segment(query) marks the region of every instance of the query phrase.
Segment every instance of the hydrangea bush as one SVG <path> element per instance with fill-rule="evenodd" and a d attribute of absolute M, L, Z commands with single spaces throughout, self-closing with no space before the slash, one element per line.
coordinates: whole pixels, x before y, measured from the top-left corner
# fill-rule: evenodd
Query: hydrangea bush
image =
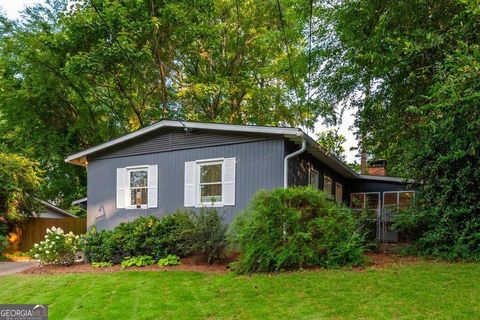
<path fill-rule="evenodd" d="M 66 235 L 61 228 L 52 227 L 51 229 L 47 228 L 45 238 L 45 240 L 35 244 L 29 253 L 32 258 L 39 260 L 41 264 L 47 264 L 70 265 L 75 261 L 75 255 L 78 249 L 79 237 L 70 232 Z"/>

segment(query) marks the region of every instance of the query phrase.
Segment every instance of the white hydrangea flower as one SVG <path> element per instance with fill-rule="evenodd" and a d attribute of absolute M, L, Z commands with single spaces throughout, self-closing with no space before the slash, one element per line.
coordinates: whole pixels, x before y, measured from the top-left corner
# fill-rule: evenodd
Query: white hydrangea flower
<path fill-rule="evenodd" d="M 55 239 L 57 239 L 57 240 L 61 238 L 58 236 L 56 236 Z"/>
<path fill-rule="evenodd" d="M 48 243 L 50 240 L 46 237 L 45 243 Z"/>
<path fill-rule="evenodd" d="M 63 234 L 64 233 L 62 229 L 60 228 L 59 227 L 56 231 L 57 234 Z"/>
<path fill-rule="evenodd" d="M 51 229 L 54 233 L 57 229 L 54 225 Z"/>
<path fill-rule="evenodd" d="M 34 247 L 38 247 L 39 245 L 40 244 L 36 243 L 35 242 Z"/>
<path fill-rule="evenodd" d="M 47 235 L 48 234 L 52 232 L 51 231 L 48 227 L 46 230 Z M 54 228 L 53 226 L 52 230 Z"/>
<path fill-rule="evenodd" d="M 40 257 L 39 254 L 35 254 L 35 256 L 34 257 L 38 259 Z"/>
<path fill-rule="evenodd" d="M 73 236 L 74 235 L 72 231 L 71 230 L 68 234 L 69 236 Z"/>
<path fill-rule="evenodd" d="M 46 250 L 45 253 L 48 254 L 51 252 L 48 250 Z"/>

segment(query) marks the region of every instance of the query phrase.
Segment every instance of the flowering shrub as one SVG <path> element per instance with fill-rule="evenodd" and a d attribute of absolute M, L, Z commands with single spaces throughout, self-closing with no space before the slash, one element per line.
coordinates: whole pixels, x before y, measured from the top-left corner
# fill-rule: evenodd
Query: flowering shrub
<path fill-rule="evenodd" d="M 52 227 L 51 229 L 46 230 L 45 240 L 35 244 L 33 248 L 30 250 L 29 255 L 33 258 L 40 260 L 41 264 L 51 263 L 61 265 L 69 265 L 73 263 L 75 259 L 75 254 L 78 249 L 78 241 L 79 237 L 74 235 L 72 232 L 65 234 L 61 228 Z"/>

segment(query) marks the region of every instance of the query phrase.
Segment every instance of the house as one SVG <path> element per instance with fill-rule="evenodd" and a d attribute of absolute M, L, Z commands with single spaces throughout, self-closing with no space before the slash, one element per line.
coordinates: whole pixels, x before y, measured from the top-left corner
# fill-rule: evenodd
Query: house
<path fill-rule="evenodd" d="M 220 124 L 164 120 L 157 123 L 113 140 L 74 154 L 66 158 L 66 162 L 86 167 L 88 174 L 88 195 L 87 222 L 89 226 L 96 224 L 98 229 L 110 229 L 122 222 L 144 215 L 162 216 L 179 208 L 196 208 L 212 206 L 225 213 L 227 223 L 232 222 L 236 213 L 246 207 L 254 193 L 259 190 L 308 185 L 323 190 L 335 201 L 343 202 L 357 210 L 371 209 L 379 220 L 377 234 L 385 240 L 394 241 L 398 235 L 382 226 L 382 213 L 385 209 L 404 206 L 413 198 L 413 191 L 407 190 L 403 179 L 385 176 L 385 162 L 373 163 L 373 175 L 358 174 L 334 156 L 325 152 L 314 140 L 299 128 Z"/>
<path fill-rule="evenodd" d="M 38 199 L 35 199 L 41 204 L 41 208 L 38 213 L 36 212 L 32 213 L 32 218 L 40 218 L 44 219 L 49 218 L 59 218 L 57 219 L 66 218 L 72 218 L 76 219 L 79 218 L 75 215 L 56 206 L 52 204 L 42 200 Z"/>

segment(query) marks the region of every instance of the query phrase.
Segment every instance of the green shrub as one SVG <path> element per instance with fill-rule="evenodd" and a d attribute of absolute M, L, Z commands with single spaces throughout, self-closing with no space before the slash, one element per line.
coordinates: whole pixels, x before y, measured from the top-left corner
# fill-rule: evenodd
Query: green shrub
<path fill-rule="evenodd" d="M 121 254 L 122 251 L 119 245 L 115 242 L 113 237 L 114 233 L 113 231 L 109 231 L 103 230 L 99 232 L 94 227 L 81 238 L 81 247 L 87 261 L 94 263 L 95 262 L 111 262 L 119 263 L 123 258 Z"/>
<path fill-rule="evenodd" d="M 307 187 L 280 189 L 270 191 L 260 191 L 256 193 L 249 207 L 237 217 L 230 230 L 230 236 L 235 249 L 240 251 L 240 260 L 232 266 L 238 273 L 263 272 L 268 272 L 315 266 L 328 267 L 359 265 L 363 263 L 363 253 L 362 238 L 358 232 L 356 223 L 349 209 L 328 199 L 323 192 Z"/>
<path fill-rule="evenodd" d="M 47 228 L 45 238 L 45 240 L 35 244 L 33 248 L 30 250 L 29 255 L 33 258 L 40 260 L 41 264 L 49 263 L 63 265 L 69 265 L 73 263 L 75 259 L 75 255 L 78 249 L 78 236 L 76 236 L 71 232 L 66 235 L 61 228 L 52 227 L 52 229 Z"/>
<path fill-rule="evenodd" d="M 156 234 L 156 229 L 159 222 L 159 218 L 152 216 L 143 216 L 145 217 L 140 217 L 130 222 L 122 223 L 115 227 L 112 237 L 113 237 L 112 241 L 117 244 L 120 251 L 118 252 L 122 257 L 131 256 L 149 255 L 154 251 L 158 237 L 163 235 Z"/>
<path fill-rule="evenodd" d="M 97 268 L 104 268 L 113 266 L 113 263 L 109 262 L 92 262 L 92 267 Z"/>
<path fill-rule="evenodd" d="M 158 264 L 158 266 L 162 267 L 165 266 L 179 265 L 180 264 L 180 260 L 178 256 L 174 255 L 167 255 L 165 258 L 159 259 Z"/>
<path fill-rule="evenodd" d="M 223 220 L 219 213 L 214 208 L 202 208 L 199 213 L 194 216 L 194 228 L 192 236 L 192 240 L 191 251 L 204 261 L 211 263 L 225 259 L 225 251 L 227 244 L 226 230 L 227 228 L 223 221 Z"/>
<path fill-rule="evenodd" d="M 122 223 L 113 230 L 97 232 L 96 228 L 92 228 L 82 239 L 82 246 L 86 259 L 90 262 L 107 262 L 120 263 L 124 257 L 148 255 L 157 260 L 169 254 L 175 254 L 181 256 L 187 256 L 192 250 L 192 237 L 194 226 L 190 213 L 185 211 L 178 211 L 159 219 L 153 216 L 140 217 L 133 221 Z"/>
<path fill-rule="evenodd" d="M 183 257 L 188 255 L 191 253 L 192 241 L 192 237 L 194 226 L 192 219 L 194 212 L 178 210 L 177 211 L 160 219 L 159 223 L 155 227 L 155 245 L 151 255 L 156 259 L 160 259 L 168 254 L 174 254 Z"/>
<path fill-rule="evenodd" d="M 154 260 L 151 256 L 145 255 L 140 255 L 142 256 L 125 257 L 123 261 L 121 263 L 122 268 L 130 267 L 134 266 L 141 267 L 152 265 L 156 262 Z"/>

